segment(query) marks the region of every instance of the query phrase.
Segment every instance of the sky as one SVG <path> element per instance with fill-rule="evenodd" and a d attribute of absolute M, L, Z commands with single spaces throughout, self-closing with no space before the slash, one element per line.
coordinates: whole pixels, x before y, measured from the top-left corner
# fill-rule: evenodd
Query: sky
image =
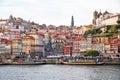
<path fill-rule="evenodd" d="M 0 18 L 4 19 L 8 18 L 11 14 L 15 17 L 20 17 L 24 19 L 24 20 L 28 20 L 36 22 L 36 23 L 50 25 L 50 24 L 58 26 L 61 25 L 65 25 L 70 26 L 71 24 L 71 16 L 74 16 L 74 24 L 77 26 L 83 25 L 87 25 L 92 23 L 93 15 L 93 13 L 96 9 L 99 12 L 101 8 L 101 12 L 107 11 L 113 13 L 120 13 L 120 0 L 0 0 Z"/>

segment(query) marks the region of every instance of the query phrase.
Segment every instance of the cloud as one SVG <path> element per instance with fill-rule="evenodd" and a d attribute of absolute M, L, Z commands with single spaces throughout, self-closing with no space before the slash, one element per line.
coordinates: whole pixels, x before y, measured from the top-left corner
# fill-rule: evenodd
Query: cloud
<path fill-rule="evenodd" d="M 1 15 L 0 17 L 4 17 L 7 16 L 7 17 L 11 14 L 13 14 L 13 16 L 20 17 L 21 17 L 28 20 L 29 19 L 38 23 L 42 24 L 42 23 L 58 25 L 70 25 L 71 23 L 71 16 L 73 15 L 75 19 L 75 25 L 79 25 L 90 24 L 92 21 L 92 14 L 94 10 L 98 10 L 99 12 L 100 8 L 102 12 L 106 10 L 107 10 L 114 13 L 119 12 L 120 12 L 119 0 L 1 0 L 0 7 L 0 11 Z"/>

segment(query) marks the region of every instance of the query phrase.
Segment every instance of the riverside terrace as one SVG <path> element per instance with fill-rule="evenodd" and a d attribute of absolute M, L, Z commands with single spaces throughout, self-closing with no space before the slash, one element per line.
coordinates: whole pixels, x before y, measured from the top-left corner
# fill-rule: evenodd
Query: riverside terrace
<path fill-rule="evenodd" d="M 95 61 L 100 62 L 104 62 L 107 66 L 108 64 L 112 65 L 110 64 L 116 65 L 120 65 L 120 58 L 116 58 L 102 57 L 82 57 L 78 56 L 74 57 L 68 56 L 47 56 L 49 57 L 39 59 L 39 58 L 36 57 L 35 59 L 29 58 L 19 58 L 21 57 L 17 58 L 19 57 L 12 59 L 8 59 L 6 60 L 4 59 L 5 62 L 1 62 L 3 61 L 2 59 L 0 64 L 13 64 L 16 65 L 14 64 L 23 65 L 33 65 L 48 64 L 61 64 L 63 62 L 97 62 Z"/>

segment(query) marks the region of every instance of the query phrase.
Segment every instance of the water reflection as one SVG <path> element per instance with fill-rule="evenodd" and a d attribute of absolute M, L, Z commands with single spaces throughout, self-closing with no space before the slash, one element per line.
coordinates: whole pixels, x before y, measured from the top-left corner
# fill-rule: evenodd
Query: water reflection
<path fill-rule="evenodd" d="M 32 65 L 27 66 L 27 65 L 20 66 L 16 65 L 18 66 L 0 66 L 0 80 L 120 80 L 120 75 L 119 77 L 120 71 L 120 66 L 75 66 L 71 65 L 73 66 L 65 65 Z"/>

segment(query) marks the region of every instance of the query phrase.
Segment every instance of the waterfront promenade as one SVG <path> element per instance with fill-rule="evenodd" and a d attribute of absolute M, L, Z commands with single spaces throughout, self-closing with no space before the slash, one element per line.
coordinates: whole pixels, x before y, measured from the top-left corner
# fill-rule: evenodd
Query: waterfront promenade
<path fill-rule="evenodd" d="M 87 59 L 89 58 L 85 59 L 87 58 L 78 59 L 72 58 L 73 59 L 69 58 L 50 58 L 52 59 L 48 58 L 50 59 L 46 58 L 48 59 L 39 59 L 38 61 L 34 60 L 36 61 L 33 60 L 29 61 L 24 60 L 26 61 L 21 60 L 23 61 L 19 61 L 22 59 L 15 60 L 17 61 L 12 60 L 8 60 L 8 61 L 4 63 L 0 63 L 0 65 L 36 65 L 51 64 L 59 64 L 63 65 L 65 61 L 66 62 L 70 63 L 69 62 L 71 63 L 72 61 L 72 64 L 77 65 L 83 65 L 96 64 L 97 66 L 97 62 L 99 65 L 99 62 L 103 64 L 101 65 L 120 65 L 120 59 L 119 58 L 115 59 L 117 58 L 113 59 L 108 59 L 110 58 L 104 59 L 91 58 Z"/>

